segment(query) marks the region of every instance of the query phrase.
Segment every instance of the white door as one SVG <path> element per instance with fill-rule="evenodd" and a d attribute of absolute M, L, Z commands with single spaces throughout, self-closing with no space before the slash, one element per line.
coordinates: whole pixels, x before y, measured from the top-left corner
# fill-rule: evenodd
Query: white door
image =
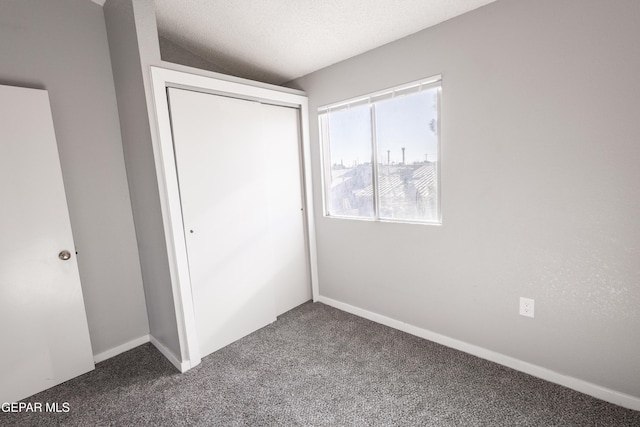
<path fill-rule="evenodd" d="M 168 88 L 179 186 L 186 240 L 196 326 L 201 354 L 206 355 L 274 321 L 283 306 L 290 308 L 309 299 L 310 294 L 301 207 L 300 174 L 298 151 L 297 111 L 283 107 L 266 106 L 256 102 L 186 90 Z M 284 183 L 283 194 L 291 194 L 291 188 L 296 186 L 293 213 L 287 217 L 275 218 L 284 204 L 277 202 L 281 195 L 274 186 L 287 180 L 294 171 L 293 183 Z M 279 160 L 292 158 L 293 164 L 283 170 L 271 161 L 283 149 L 276 136 L 277 132 L 285 137 L 293 137 L 291 150 Z M 272 108 L 285 110 L 284 116 L 293 118 L 292 127 L 284 131 L 277 126 L 266 124 L 279 115 Z M 287 282 L 287 271 L 299 274 L 294 285 Z M 294 241 L 295 248 L 284 247 L 288 241 Z M 293 233 L 282 233 L 288 227 L 295 229 Z M 289 296 L 283 301 L 280 297 L 286 292 Z"/>
<path fill-rule="evenodd" d="M 300 145 L 300 121 L 298 109 L 262 104 L 261 108 L 262 128 L 261 136 L 267 149 L 265 163 L 267 167 L 266 176 L 267 188 L 269 227 L 271 235 L 274 260 L 272 282 L 275 293 L 276 314 L 279 315 L 311 299 L 311 289 L 306 237 L 306 228 L 304 208 Z"/>
<path fill-rule="evenodd" d="M 0 356 L 0 402 L 14 402 L 94 369 L 92 352 L 60 166 L 54 130 L 47 91 L 0 86 L 0 187 L 2 191 L 2 207 L 0 213 L 0 334 L 2 341 Z"/>

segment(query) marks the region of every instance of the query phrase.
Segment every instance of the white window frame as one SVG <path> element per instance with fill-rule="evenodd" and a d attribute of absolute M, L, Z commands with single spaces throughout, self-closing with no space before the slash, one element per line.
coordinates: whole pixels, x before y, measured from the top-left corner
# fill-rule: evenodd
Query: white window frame
<path fill-rule="evenodd" d="M 321 164 L 323 188 L 323 215 L 328 218 L 347 219 L 367 221 L 420 224 L 424 225 L 442 225 L 441 184 L 441 160 L 442 156 L 441 135 L 442 75 L 437 75 L 419 80 L 327 105 L 318 108 L 319 135 L 321 148 Z M 376 102 L 391 98 L 404 92 L 412 93 L 422 90 L 428 90 L 436 88 L 437 117 L 436 122 L 436 144 L 437 148 L 436 171 L 437 210 L 435 220 L 429 220 L 390 218 L 380 218 L 378 159 L 376 135 L 375 110 Z M 323 116 L 330 112 L 369 103 L 371 119 L 372 179 L 374 217 L 364 217 L 334 214 L 330 213 L 331 165 L 330 151 L 328 137 L 328 131 L 323 121 Z"/>

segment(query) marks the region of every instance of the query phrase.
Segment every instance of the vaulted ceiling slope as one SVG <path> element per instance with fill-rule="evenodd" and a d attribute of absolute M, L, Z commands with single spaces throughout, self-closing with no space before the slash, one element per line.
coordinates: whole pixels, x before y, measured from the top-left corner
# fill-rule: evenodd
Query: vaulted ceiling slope
<path fill-rule="evenodd" d="M 429 27 L 494 1 L 490 0 L 224 0 L 155 0 L 159 36 L 209 62 L 217 69 L 232 75 L 275 84 L 281 84 Z"/>

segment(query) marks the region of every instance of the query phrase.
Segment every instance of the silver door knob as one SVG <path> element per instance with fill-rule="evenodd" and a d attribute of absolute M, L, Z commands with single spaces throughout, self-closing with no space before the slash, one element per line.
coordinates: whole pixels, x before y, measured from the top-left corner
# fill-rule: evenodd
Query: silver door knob
<path fill-rule="evenodd" d="M 71 253 L 65 249 L 58 254 L 58 256 L 60 259 L 65 261 L 70 259 L 71 257 Z"/>

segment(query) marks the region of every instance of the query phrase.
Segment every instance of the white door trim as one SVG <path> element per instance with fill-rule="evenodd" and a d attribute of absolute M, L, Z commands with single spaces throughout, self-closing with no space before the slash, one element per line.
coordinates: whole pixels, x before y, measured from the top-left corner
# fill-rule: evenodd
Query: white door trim
<path fill-rule="evenodd" d="M 293 106 L 300 109 L 304 201 L 306 210 L 307 236 L 311 286 L 314 302 L 318 297 L 318 283 L 316 245 L 312 190 L 309 128 L 308 101 L 306 96 L 283 91 L 255 86 L 151 66 L 153 96 L 156 112 L 159 139 L 153 142 L 153 146 L 170 271 L 180 345 L 186 360 L 182 362 L 183 372 L 200 363 L 201 356 L 198 343 L 194 313 L 184 230 L 182 217 L 168 101 L 166 87 L 175 87 L 262 101 L 278 105 Z"/>

